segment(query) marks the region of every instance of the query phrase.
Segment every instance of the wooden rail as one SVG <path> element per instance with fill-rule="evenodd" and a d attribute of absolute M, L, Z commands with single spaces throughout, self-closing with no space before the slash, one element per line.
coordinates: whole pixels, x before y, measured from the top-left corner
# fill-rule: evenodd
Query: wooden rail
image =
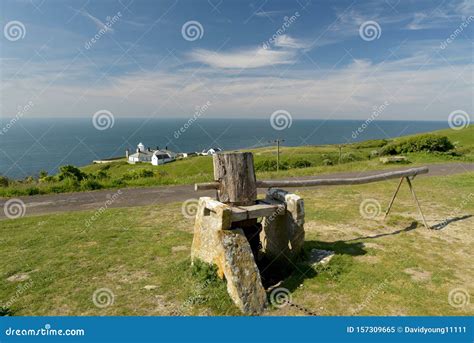
<path fill-rule="evenodd" d="M 382 181 L 390 179 L 399 178 L 415 177 L 416 175 L 429 173 L 428 167 L 420 167 L 399 171 L 394 171 L 368 176 L 352 178 L 315 179 L 309 180 L 270 180 L 256 181 L 256 186 L 259 188 L 286 187 L 301 187 L 320 186 L 353 185 Z M 201 183 L 195 184 L 195 191 L 206 190 L 219 189 L 220 183 L 216 181 L 215 182 Z"/>

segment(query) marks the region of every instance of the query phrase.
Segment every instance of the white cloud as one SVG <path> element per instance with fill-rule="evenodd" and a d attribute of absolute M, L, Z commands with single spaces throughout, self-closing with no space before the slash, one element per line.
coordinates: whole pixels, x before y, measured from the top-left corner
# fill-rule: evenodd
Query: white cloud
<path fill-rule="evenodd" d="M 146 116 L 167 117 L 171 116 L 188 117 L 193 113 L 194 107 L 210 100 L 214 104 L 205 116 L 261 117 L 265 118 L 276 109 L 283 108 L 291 112 L 294 118 L 366 119 L 374 107 L 388 100 L 391 104 L 380 119 L 431 120 L 445 120 L 447 115 L 454 110 L 461 109 L 472 113 L 472 67 L 468 64 L 451 65 L 433 62 L 428 55 L 419 55 L 400 60 L 375 64 L 368 60 L 356 60 L 341 69 L 315 71 L 290 69 L 281 74 L 271 70 L 238 74 L 219 69 L 141 72 L 109 77 L 98 84 L 72 84 L 60 78 L 44 91 L 45 87 L 65 66 L 57 63 L 57 71 L 49 70 L 46 74 L 30 69 L 31 73 L 22 75 L 21 79 L 10 80 L 2 84 L 3 115 L 7 117 L 16 111 L 17 107 L 32 99 L 35 105 L 28 116 L 88 116 L 103 108 L 111 111 L 117 116 Z M 73 65 L 73 75 L 90 74 L 92 66 Z M 35 94 L 41 94 L 37 98 L 31 97 Z"/>
<path fill-rule="evenodd" d="M 107 32 L 114 32 L 114 30 L 106 25 L 100 20 L 96 17 L 84 10 L 78 10 L 71 7 L 70 6 L 71 9 L 89 19 L 96 25 L 99 30 L 103 30 Z"/>
<path fill-rule="evenodd" d="M 195 49 L 189 55 L 190 61 L 206 64 L 214 68 L 229 69 L 249 69 L 266 67 L 275 65 L 288 64 L 294 63 L 298 50 L 309 48 L 309 44 L 300 40 L 291 37 L 287 35 L 280 35 L 275 39 L 273 47 L 269 46 L 266 48 L 261 47 L 242 49 L 226 52 L 219 52 L 203 49 Z"/>
<path fill-rule="evenodd" d="M 274 44 L 276 47 L 294 49 L 306 49 L 310 47 L 309 43 L 306 42 L 301 40 L 296 39 L 288 35 L 279 35 L 275 40 Z"/>

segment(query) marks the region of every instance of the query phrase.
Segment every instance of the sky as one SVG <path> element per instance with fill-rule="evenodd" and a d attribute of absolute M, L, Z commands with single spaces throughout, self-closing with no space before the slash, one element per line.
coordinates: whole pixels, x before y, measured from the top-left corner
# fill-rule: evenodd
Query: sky
<path fill-rule="evenodd" d="M 235 118 L 267 118 L 276 111 L 287 111 L 295 119 L 368 119 L 376 112 L 379 119 L 396 120 L 446 120 L 453 111 L 473 112 L 473 54 L 474 2 L 466 0 L 442 1 L 408 0 L 364 1 L 317 1 L 299 0 L 225 1 L 221 0 L 183 1 L 121 0 L 116 1 L 2 0 L 0 7 L 0 23 L 3 33 L 0 39 L 1 114 L 2 118 L 23 117 L 91 117 L 98 111 L 108 111 L 117 117 L 191 118 L 198 108 L 206 107 L 206 117 Z"/>

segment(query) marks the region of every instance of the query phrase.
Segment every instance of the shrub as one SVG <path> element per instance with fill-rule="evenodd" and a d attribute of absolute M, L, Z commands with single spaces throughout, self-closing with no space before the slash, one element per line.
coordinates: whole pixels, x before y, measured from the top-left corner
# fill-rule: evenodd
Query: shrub
<path fill-rule="evenodd" d="M 40 177 L 39 182 L 51 182 L 56 181 L 56 178 L 53 176 L 46 176 L 41 178 Z"/>
<path fill-rule="evenodd" d="M 327 166 L 331 166 L 333 165 L 333 161 L 331 159 L 327 159 L 327 158 L 323 160 L 323 165 Z"/>
<path fill-rule="evenodd" d="M 8 187 L 9 183 L 10 183 L 9 179 L 5 176 L 1 176 L 0 174 L 0 187 Z"/>
<path fill-rule="evenodd" d="M 352 162 L 357 160 L 357 158 L 354 154 L 350 153 L 345 153 L 341 155 L 341 163 L 343 163 Z"/>
<path fill-rule="evenodd" d="M 48 172 L 44 170 L 41 170 L 39 173 L 39 179 L 43 179 L 47 177 L 48 176 Z"/>
<path fill-rule="evenodd" d="M 255 165 L 255 170 L 258 171 L 276 171 L 277 169 L 277 161 L 275 160 L 264 160 L 262 161 L 258 161 Z M 288 168 L 288 163 L 286 162 L 281 162 L 279 166 L 280 171 L 281 170 L 287 170 Z"/>
<path fill-rule="evenodd" d="M 381 149 L 381 155 L 390 155 L 413 152 L 445 152 L 450 150 L 454 148 L 454 145 L 449 141 L 448 137 L 429 134 L 413 137 L 399 141 L 392 142 Z"/>
<path fill-rule="evenodd" d="M 137 170 L 126 173 L 123 175 L 123 179 L 126 180 L 135 180 L 141 178 L 153 177 L 154 176 L 154 172 L 153 170 L 145 169 L 140 169 L 142 170 Z"/>
<path fill-rule="evenodd" d="M 84 179 L 86 180 L 82 180 L 80 184 L 80 188 L 83 190 L 97 190 L 103 188 L 102 184 L 95 180 L 91 179 Z"/>
<path fill-rule="evenodd" d="M 39 188 L 35 187 L 30 187 L 25 190 L 25 191 L 27 195 L 35 195 L 40 194 L 40 192 Z"/>
<path fill-rule="evenodd" d="M 100 170 L 99 170 L 96 176 L 99 179 L 105 179 L 109 177 L 109 175 L 106 170 L 107 169 L 102 169 Z"/>
<path fill-rule="evenodd" d="M 80 189 L 80 183 L 76 179 L 70 178 L 64 178 L 62 183 L 58 185 L 54 185 L 50 187 L 50 191 L 54 193 L 60 193 L 67 192 L 76 191 Z"/>
<path fill-rule="evenodd" d="M 310 161 L 303 159 L 298 159 L 290 163 L 290 168 L 304 168 L 311 167 L 312 165 L 311 161 Z"/>
<path fill-rule="evenodd" d="M 116 179 L 112 180 L 111 185 L 113 187 L 121 187 L 125 185 L 125 181 L 121 178 Z"/>
<path fill-rule="evenodd" d="M 87 175 L 78 168 L 72 165 L 66 165 L 60 167 L 60 173 L 58 174 L 58 178 L 60 181 L 66 179 L 73 179 L 77 181 L 81 181 L 86 178 Z"/>

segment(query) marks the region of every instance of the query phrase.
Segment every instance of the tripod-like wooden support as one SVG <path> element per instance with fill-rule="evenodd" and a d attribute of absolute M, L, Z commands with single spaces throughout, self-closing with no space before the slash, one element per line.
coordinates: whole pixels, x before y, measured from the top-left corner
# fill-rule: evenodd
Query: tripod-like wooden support
<path fill-rule="evenodd" d="M 417 197 L 413 186 L 411 182 L 410 177 L 406 176 L 407 177 L 401 177 L 398 185 L 395 192 L 392 197 L 388 207 L 385 213 L 384 220 L 389 214 L 395 199 L 403 182 L 405 178 L 407 182 L 414 200 L 416 204 L 424 225 L 427 229 L 431 229 L 427 223 L 423 213 L 419 202 Z M 414 175 L 413 178 L 415 177 Z"/>

